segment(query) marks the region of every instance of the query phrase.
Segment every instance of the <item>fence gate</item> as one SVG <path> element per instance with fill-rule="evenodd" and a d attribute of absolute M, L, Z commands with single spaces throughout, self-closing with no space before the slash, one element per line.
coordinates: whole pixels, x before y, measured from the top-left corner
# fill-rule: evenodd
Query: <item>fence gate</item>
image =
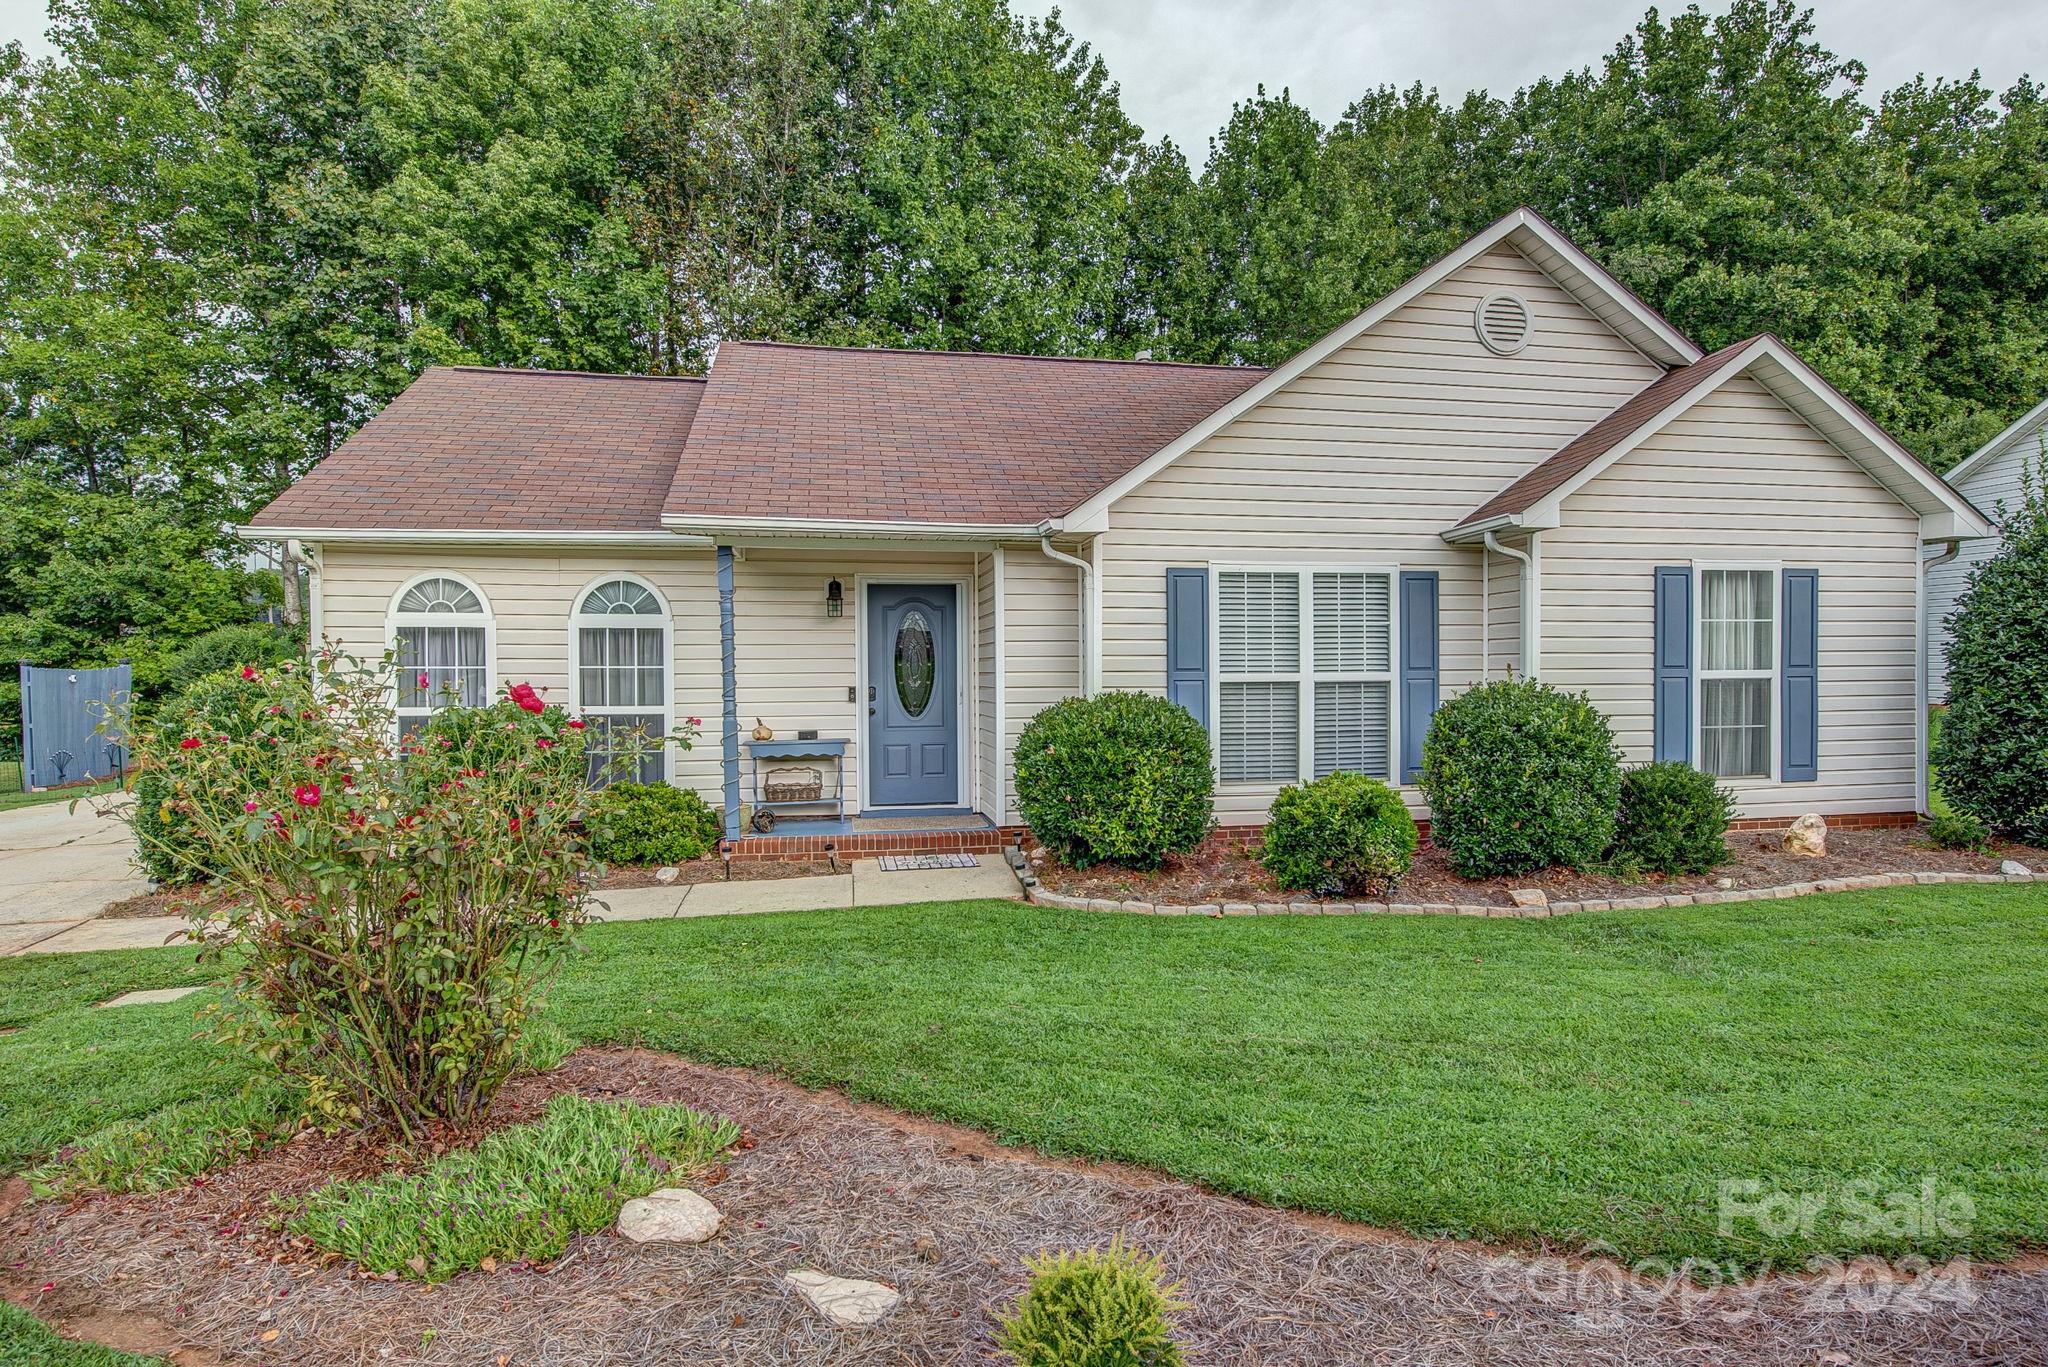
<path fill-rule="evenodd" d="M 126 663 L 107 668 L 71 670 L 31 666 L 24 661 L 20 667 L 22 719 L 22 762 L 26 786 L 36 789 L 120 774 L 128 761 L 122 740 L 110 723 L 113 709 L 128 705 L 132 680 L 131 666 Z M 108 731 L 98 730 L 106 722 Z"/>

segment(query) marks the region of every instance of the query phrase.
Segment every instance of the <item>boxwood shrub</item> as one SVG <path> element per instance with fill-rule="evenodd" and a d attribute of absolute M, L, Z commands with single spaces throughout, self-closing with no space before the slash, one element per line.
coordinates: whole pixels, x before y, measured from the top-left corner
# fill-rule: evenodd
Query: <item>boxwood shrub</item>
<path fill-rule="evenodd" d="M 1431 837 L 1460 875 L 1475 878 L 1521 874 L 1553 866 L 1582 868 L 1600 861 L 1613 844 L 1620 775 L 1618 754 L 1608 721 L 1584 695 L 1564 692 L 1536 680 L 1514 679 L 1481 684 L 1439 706 L 1425 740 L 1420 783 L 1431 808 Z"/>
<path fill-rule="evenodd" d="M 1649 871 L 1671 874 L 1702 874 L 1728 859 L 1725 833 L 1735 814 L 1735 798 L 1710 775 L 1679 761 L 1662 761 L 1629 768 L 1622 773 L 1616 827 L 1616 861 Z"/>
<path fill-rule="evenodd" d="M 1418 844 L 1418 828 L 1397 793 L 1387 785 L 1362 774 L 1340 771 L 1303 785 L 1286 787 L 1275 798 L 1263 836 L 1262 864 L 1282 887 L 1333 896 L 1386 895 L 1408 871 Z"/>
<path fill-rule="evenodd" d="M 1212 826 L 1212 775 L 1208 734 L 1187 710 L 1164 699 L 1141 693 L 1112 692 L 1085 699 L 1068 698 L 1037 713 L 1019 735 L 1014 754 L 1019 809 L 1038 841 L 1075 868 L 1110 861 L 1137 869 L 1156 868 L 1168 857 L 1199 846 Z"/>
<path fill-rule="evenodd" d="M 615 782 L 594 795 L 587 821 L 593 856 L 607 863 L 680 864 L 698 858 L 715 847 L 721 835 L 720 817 L 695 791 L 659 783 Z"/>

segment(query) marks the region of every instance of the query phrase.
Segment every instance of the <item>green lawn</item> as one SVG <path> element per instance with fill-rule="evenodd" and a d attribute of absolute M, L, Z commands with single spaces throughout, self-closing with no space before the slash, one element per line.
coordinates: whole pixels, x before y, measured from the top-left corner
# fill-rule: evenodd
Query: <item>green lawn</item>
<path fill-rule="evenodd" d="M 0 1367 L 170 1367 L 162 1358 L 137 1356 L 61 1337 L 28 1312 L 0 1300 Z"/>
<path fill-rule="evenodd" d="M 2035 888 L 1961 886 L 1534 921 L 1418 917 L 1186 919 L 1067 913 L 991 903 L 598 926 L 558 991 L 550 1019 L 582 1039 L 642 1042 L 711 1062 L 762 1067 L 1062 1153 L 1131 1160 L 1233 1192 L 1426 1232 L 1575 1246 L 1602 1239 L 1626 1254 L 1795 1263 L 1816 1252 L 2004 1253 L 2048 1243 L 2048 898 Z M 239 1064 L 206 1072 L 180 1006 L 86 1016 L 75 1004 L 84 957 L 0 960 L 0 1011 L 40 1017 L 0 1043 L 0 1092 L 45 1099 L 29 1113 L 0 1116 L 0 1156 L 26 1157 L 88 1124 L 240 1081 Z M 1865 1196 L 1917 1190 L 1925 1178 L 1975 1204 L 1965 1233 L 1851 1232 L 1842 1222 L 1845 1185 L 1869 1182 Z M 1832 1198 L 1809 1231 L 1716 1233 L 1719 1182 Z M 96 957 L 94 997 L 168 973 L 182 950 Z"/>
<path fill-rule="evenodd" d="M 31 806 L 85 799 L 110 793 L 119 788 L 119 781 L 110 779 L 93 785 L 40 790 L 19 790 L 0 792 L 0 812 Z"/>

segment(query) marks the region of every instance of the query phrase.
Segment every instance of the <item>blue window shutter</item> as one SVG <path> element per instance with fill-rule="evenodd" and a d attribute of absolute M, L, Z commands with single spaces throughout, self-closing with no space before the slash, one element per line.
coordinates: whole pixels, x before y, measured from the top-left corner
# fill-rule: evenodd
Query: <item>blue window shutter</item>
<path fill-rule="evenodd" d="M 1783 607 L 1781 617 L 1782 734 L 1781 777 L 1784 782 L 1813 782 L 1818 774 L 1818 569 L 1786 569 L 1782 573 Z"/>
<path fill-rule="evenodd" d="M 1692 714 L 1692 570 L 1687 566 L 1654 568 L 1653 689 L 1653 759 L 1691 762 Z"/>
<path fill-rule="evenodd" d="M 1166 572 L 1166 606 L 1167 698 L 1187 709 L 1203 726 L 1208 727 L 1208 570 L 1201 568 L 1169 568 Z"/>
<path fill-rule="evenodd" d="M 1401 719 L 1400 782 L 1414 782 L 1422 764 L 1423 743 L 1439 699 L 1439 575 L 1435 572 L 1403 572 L 1400 576 L 1401 651 L 1400 656 L 1400 715 Z"/>

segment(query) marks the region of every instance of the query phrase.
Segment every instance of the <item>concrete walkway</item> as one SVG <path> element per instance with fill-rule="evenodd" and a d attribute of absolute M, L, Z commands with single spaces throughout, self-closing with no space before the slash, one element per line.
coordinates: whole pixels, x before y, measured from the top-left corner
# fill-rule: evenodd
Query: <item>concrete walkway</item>
<path fill-rule="evenodd" d="M 0 813 L 0 954 L 15 953 L 89 921 L 110 903 L 149 891 L 149 884 L 131 864 L 132 840 L 125 825 L 96 815 L 88 801 L 81 801 L 73 812 L 68 801 L 58 801 Z"/>
<path fill-rule="evenodd" d="M 874 859 L 856 861 L 846 874 L 616 889 L 597 894 L 592 912 L 601 921 L 618 922 L 786 911 L 851 908 L 993 898 L 1019 900 L 1019 886 L 999 854 L 978 854 L 976 868 L 885 872 Z M 0 954 L 53 953 L 160 946 L 182 935 L 186 924 L 178 916 L 33 922 L 38 935 L 9 944 L 0 940 Z"/>

